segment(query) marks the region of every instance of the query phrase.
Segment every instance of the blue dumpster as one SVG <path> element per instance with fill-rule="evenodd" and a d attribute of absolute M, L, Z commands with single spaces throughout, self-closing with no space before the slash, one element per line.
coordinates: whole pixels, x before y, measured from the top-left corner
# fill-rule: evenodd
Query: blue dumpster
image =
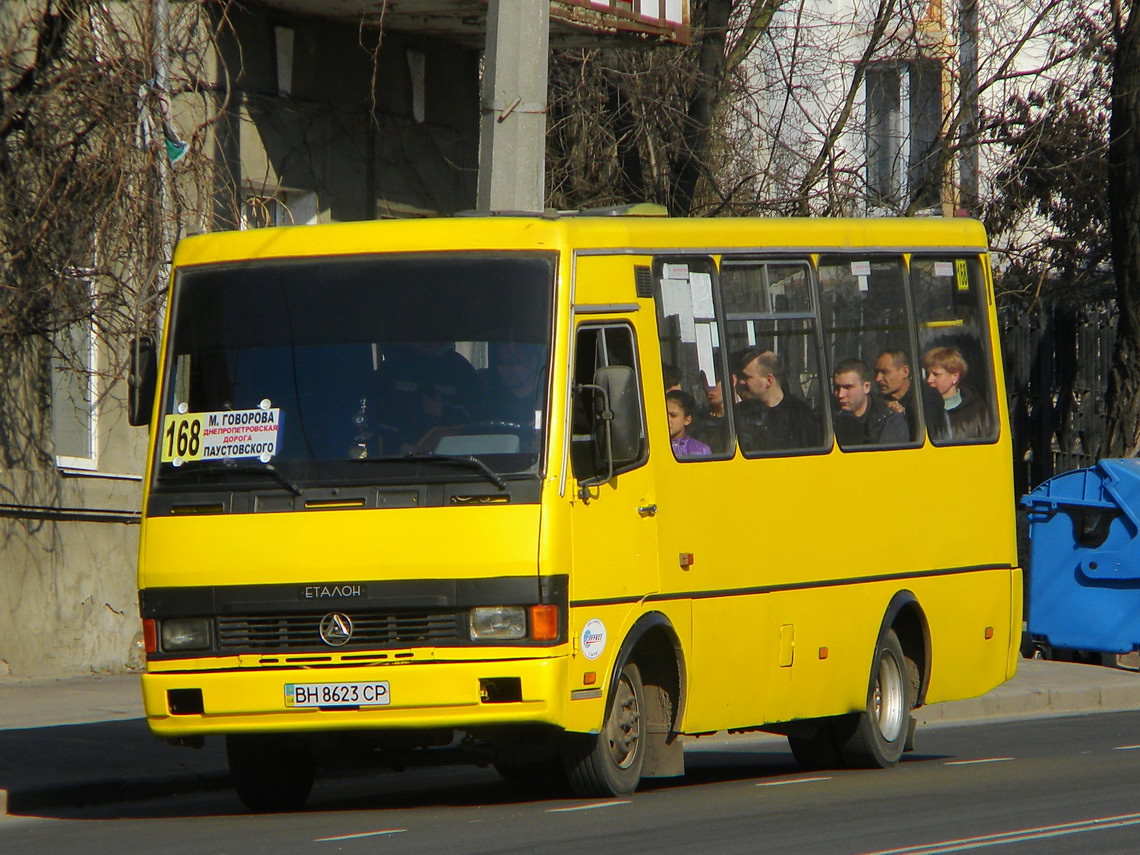
<path fill-rule="evenodd" d="M 1125 654 L 1140 646 L 1140 459 L 1106 459 L 1089 468 L 1071 471 L 1048 480 L 1020 500 L 1028 510 L 1031 551 L 1028 571 L 1027 628 L 1033 639 L 1060 648 Z"/>

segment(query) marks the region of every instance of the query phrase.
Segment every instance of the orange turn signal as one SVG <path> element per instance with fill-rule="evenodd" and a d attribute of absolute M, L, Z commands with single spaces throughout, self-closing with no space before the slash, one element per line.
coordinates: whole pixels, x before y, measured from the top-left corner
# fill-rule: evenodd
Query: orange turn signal
<path fill-rule="evenodd" d="M 153 619 L 143 619 L 143 626 L 144 649 L 147 654 L 157 653 L 157 622 Z"/>
<path fill-rule="evenodd" d="M 531 639 L 538 641 L 552 641 L 557 639 L 559 627 L 558 610 L 557 605 L 535 605 L 530 608 L 531 630 Z"/>

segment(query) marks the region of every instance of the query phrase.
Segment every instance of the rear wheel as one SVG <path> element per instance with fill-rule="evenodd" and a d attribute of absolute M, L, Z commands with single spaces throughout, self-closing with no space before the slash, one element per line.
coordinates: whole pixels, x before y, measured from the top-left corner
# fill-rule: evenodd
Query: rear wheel
<path fill-rule="evenodd" d="M 898 762 L 904 750 L 908 735 L 910 715 L 914 705 L 914 687 L 902 647 L 894 631 L 890 629 L 876 651 L 865 711 L 845 719 L 838 727 L 842 755 L 848 766 L 868 768 L 892 766 Z"/>
<path fill-rule="evenodd" d="M 618 677 L 611 709 L 599 734 L 567 734 L 563 746 L 563 763 L 571 789 L 576 795 L 588 797 L 606 797 L 632 793 L 639 785 L 645 754 L 645 729 L 643 684 L 636 664 L 630 662 L 623 667 Z"/>
<path fill-rule="evenodd" d="M 837 769 L 845 765 L 836 737 L 834 722 L 829 719 L 820 719 L 815 723 L 817 729 L 810 735 L 788 735 L 789 746 L 798 764 L 806 770 Z"/>
<path fill-rule="evenodd" d="M 240 799 L 250 810 L 259 812 L 296 810 L 303 806 L 308 797 L 315 779 L 315 762 L 308 748 L 298 739 L 284 735 L 268 734 L 227 735 L 226 745 L 231 781 Z"/>

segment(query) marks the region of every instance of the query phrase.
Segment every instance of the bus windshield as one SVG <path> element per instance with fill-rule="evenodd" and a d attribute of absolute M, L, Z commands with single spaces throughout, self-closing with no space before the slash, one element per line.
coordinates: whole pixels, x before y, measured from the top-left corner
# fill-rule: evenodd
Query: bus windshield
<path fill-rule="evenodd" d="M 463 479 L 499 481 L 501 475 L 540 472 L 549 370 L 554 255 L 536 253 L 491 254 L 433 253 L 412 255 L 340 256 L 195 266 L 181 269 L 176 279 L 156 472 L 158 484 L 185 486 L 227 483 L 259 466 L 269 467 L 274 479 L 237 478 L 260 489 L 279 480 L 289 486 L 351 482 L 400 483 Z"/>

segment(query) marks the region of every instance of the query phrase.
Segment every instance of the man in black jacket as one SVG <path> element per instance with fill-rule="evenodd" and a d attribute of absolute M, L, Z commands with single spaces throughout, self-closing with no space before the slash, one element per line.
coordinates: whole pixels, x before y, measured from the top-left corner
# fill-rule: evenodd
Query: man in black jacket
<path fill-rule="evenodd" d="M 873 445 L 903 445 L 909 441 L 909 432 L 905 416 L 892 409 L 881 399 L 871 394 L 871 372 L 869 366 L 857 359 L 847 359 L 836 365 L 833 375 L 833 390 L 838 408 L 835 421 L 836 438 L 841 447 Z"/>
<path fill-rule="evenodd" d="M 905 350 L 893 349 L 880 352 L 875 365 L 875 382 L 887 406 L 903 414 L 907 420 L 911 440 L 919 439 L 919 414 L 920 398 L 930 437 L 936 441 L 948 438 L 950 430 L 949 421 L 941 397 L 936 390 L 924 383 L 914 384 L 909 358 Z"/>
<path fill-rule="evenodd" d="M 752 349 L 740 356 L 734 377 L 740 402 L 736 407 L 737 417 L 736 421 L 741 448 L 746 452 L 777 451 L 818 447 L 822 438 L 819 420 L 809 405 L 786 390 L 782 367 L 775 352 Z"/>

